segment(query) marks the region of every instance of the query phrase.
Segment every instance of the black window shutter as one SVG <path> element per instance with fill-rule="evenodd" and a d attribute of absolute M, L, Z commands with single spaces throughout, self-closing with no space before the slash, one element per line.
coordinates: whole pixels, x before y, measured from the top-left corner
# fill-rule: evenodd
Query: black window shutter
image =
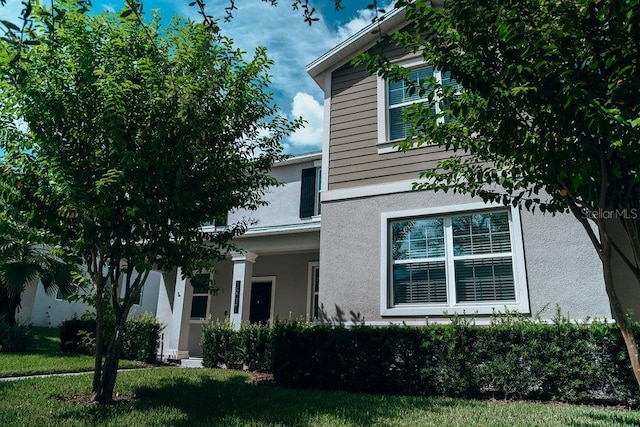
<path fill-rule="evenodd" d="M 315 191 L 316 169 L 314 168 L 302 169 L 301 184 L 300 211 L 300 218 L 308 218 L 314 216 Z"/>

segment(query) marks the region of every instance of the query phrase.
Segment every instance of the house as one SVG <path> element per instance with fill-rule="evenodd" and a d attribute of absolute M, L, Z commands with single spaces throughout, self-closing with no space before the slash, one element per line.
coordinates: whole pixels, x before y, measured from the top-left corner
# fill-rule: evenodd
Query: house
<path fill-rule="evenodd" d="M 320 310 L 326 318 L 339 321 L 355 320 L 374 325 L 394 323 L 423 324 L 427 321 L 446 321 L 446 314 L 476 314 L 478 323 L 487 322 L 492 312 L 507 310 L 548 319 L 554 317 L 556 306 L 573 319 L 612 317 L 602 278 L 602 267 L 595 251 L 583 228 L 573 216 L 533 214 L 523 209 L 486 204 L 479 199 L 457 194 L 410 190 L 420 171 L 431 168 L 450 154 L 436 146 L 424 146 L 405 153 L 398 152 L 393 143 L 406 137 L 406 129 L 401 116 L 402 107 L 420 101 L 418 94 L 409 95 L 398 82 L 388 81 L 350 62 L 360 52 L 383 53 L 388 59 L 411 70 L 410 78 L 436 77 L 446 86 L 451 77 L 424 63 L 420 55 L 378 42 L 382 36 L 407 26 L 403 10 L 394 10 L 381 21 L 364 29 L 310 64 L 306 69 L 324 91 L 325 122 L 322 155 L 322 229 L 320 243 L 321 276 L 319 286 Z M 627 308 L 638 314 L 640 292 L 620 276 L 618 293 Z"/>
<path fill-rule="evenodd" d="M 272 322 L 275 318 L 385 325 L 400 323 L 415 325 L 447 320 L 451 314 L 474 315 L 478 323 L 487 323 L 492 313 L 509 311 L 552 319 L 557 306 L 573 319 L 612 318 L 603 283 L 601 264 L 582 226 L 571 215 L 545 215 L 511 207 L 487 204 L 476 198 L 455 194 L 411 190 L 420 172 L 449 155 L 439 147 L 427 146 L 400 154 L 393 145 L 406 132 L 399 115 L 402 107 L 417 100 L 404 98 L 403 88 L 350 63 L 357 53 L 378 47 L 380 32 L 391 32 L 406 25 L 402 11 L 394 11 L 378 24 L 367 27 L 310 64 L 307 70 L 324 91 L 325 124 L 321 153 L 298 156 L 276 164 L 271 172 L 284 185 L 272 188 L 265 196 L 269 204 L 253 212 L 230 212 L 228 222 L 246 219 L 256 222 L 236 243 L 239 250 L 191 279 L 183 278 L 180 269 L 152 274 L 132 312 L 152 311 L 165 325 L 161 351 L 162 357 L 177 359 L 199 356 L 203 319 L 228 319 L 236 329 L 243 322 Z M 39 288 L 24 297 L 25 307 L 21 315 L 35 324 L 54 324 L 87 308 L 48 297 Z M 414 76 L 427 75 L 446 80 L 447 76 L 422 62 L 419 56 L 389 47 L 385 54 L 394 61 L 410 68 Z M 628 309 L 640 314 L 638 290 L 624 287 L 619 292 Z M 214 231 L 225 223 L 205 226 L 205 230 Z M 208 293 L 209 283 L 214 283 L 215 293 Z"/>

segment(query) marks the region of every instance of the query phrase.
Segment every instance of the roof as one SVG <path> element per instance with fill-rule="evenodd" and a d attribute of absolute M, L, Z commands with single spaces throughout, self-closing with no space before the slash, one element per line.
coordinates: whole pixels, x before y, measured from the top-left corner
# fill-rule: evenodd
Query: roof
<path fill-rule="evenodd" d="M 273 167 L 277 167 L 306 162 L 315 161 L 321 159 L 322 152 L 314 152 L 305 154 L 297 155 L 281 161 L 274 163 Z"/>
<path fill-rule="evenodd" d="M 370 24 L 309 64 L 307 66 L 307 72 L 316 82 L 320 87 L 324 89 L 324 84 L 322 76 L 325 72 L 336 68 L 351 60 L 355 55 L 368 49 L 380 40 L 380 34 L 387 34 L 401 28 L 406 24 L 404 8 L 394 9 L 388 13 L 382 19 Z M 433 7 L 442 7 L 445 0 L 432 0 Z"/>

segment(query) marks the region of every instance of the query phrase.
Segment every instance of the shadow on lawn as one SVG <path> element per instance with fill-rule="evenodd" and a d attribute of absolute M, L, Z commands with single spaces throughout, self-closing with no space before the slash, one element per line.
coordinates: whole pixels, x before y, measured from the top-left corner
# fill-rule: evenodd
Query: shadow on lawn
<path fill-rule="evenodd" d="M 162 378 L 157 386 L 135 388 L 137 399 L 108 406 L 75 407 L 58 414 L 60 421 L 74 419 L 89 424 L 109 424 L 122 415 L 133 411 L 148 415 L 148 425 L 168 424 L 173 426 L 218 425 L 249 425 L 272 424 L 304 426 L 317 424 L 321 419 L 331 424 L 341 423 L 361 425 L 388 424 L 390 417 L 398 420 L 404 410 L 435 412 L 454 405 L 460 406 L 462 402 L 443 399 L 432 400 L 409 397 L 396 397 L 307 390 L 289 389 L 273 386 L 263 386 L 252 384 L 245 375 L 238 374 L 221 381 L 202 374 L 197 378 Z M 162 419 L 153 420 L 154 414 L 162 413 Z M 478 402 L 470 401 L 464 405 L 477 406 Z"/>

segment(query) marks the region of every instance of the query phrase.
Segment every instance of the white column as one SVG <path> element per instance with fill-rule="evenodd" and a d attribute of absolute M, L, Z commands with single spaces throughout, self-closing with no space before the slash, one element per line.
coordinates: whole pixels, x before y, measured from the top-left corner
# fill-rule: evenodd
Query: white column
<path fill-rule="evenodd" d="M 189 357 L 188 347 L 191 309 L 193 289 L 191 285 L 187 283 L 187 279 L 182 277 L 181 268 L 177 268 L 176 281 L 173 304 L 169 342 L 169 347 L 167 352 L 167 356 L 172 359 L 184 359 Z"/>
<path fill-rule="evenodd" d="M 232 260 L 234 264 L 233 268 L 232 289 L 230 313 L 230 321 L 231 325 L 234 330 L 239 330 L 243 320 L 248 320 L 251 283 L 253 267 L 258 255 L 247 251 L 246 253 L 232 253 Z"/>

